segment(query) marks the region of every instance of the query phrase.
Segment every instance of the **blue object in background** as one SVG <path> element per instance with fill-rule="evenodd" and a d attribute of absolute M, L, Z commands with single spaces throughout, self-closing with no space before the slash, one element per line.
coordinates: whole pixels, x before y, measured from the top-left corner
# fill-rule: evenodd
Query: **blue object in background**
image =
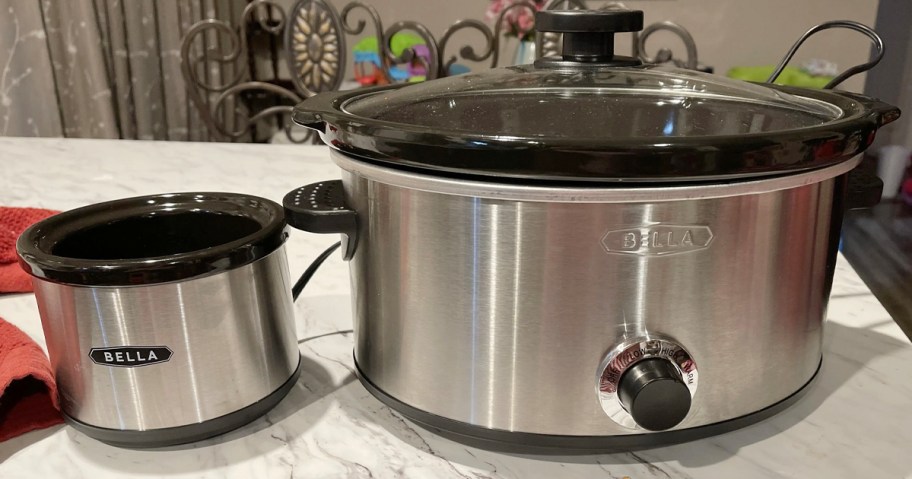
<path fill-rule="evenodd" d="M 449 66 L 448 73 L 451 76 L 470 72 L 470 70 L 467 66 L 459 64 L 453 64 Z"/>

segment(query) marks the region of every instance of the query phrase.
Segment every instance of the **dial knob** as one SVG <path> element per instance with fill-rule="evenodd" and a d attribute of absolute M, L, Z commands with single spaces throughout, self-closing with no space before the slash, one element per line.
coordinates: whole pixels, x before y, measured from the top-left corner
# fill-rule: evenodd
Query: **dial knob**
<path fill-rule="evenodd" d="M 622 405 L 638 425 L 646 430 L 657 431 L 669 429 L 680 423 L 688 414 L 691 404 L 691 394 L 678 369 L 670 360 L 662 358 L 650 358 L 635 363 L 626 370 L 619 380 L 617 394 Z"/>

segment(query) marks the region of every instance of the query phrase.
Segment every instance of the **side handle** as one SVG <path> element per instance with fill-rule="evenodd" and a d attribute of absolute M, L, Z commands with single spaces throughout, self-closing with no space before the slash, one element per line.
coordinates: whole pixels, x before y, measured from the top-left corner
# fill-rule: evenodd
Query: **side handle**
<path fill-rule="evenodd" d="M 329 180 L 303 186 L 292 191 L 285 195 L 283 202 L 287 223 L 295 228 L 314 233 L 339 233 L 343 235 L 343 256 L 344 260 L 350 260 L 354 253 L 357 240 L 357 216 L 354 210 L 349 208 L 345 199 L 343 184 L 341 180 Z"/>
<path fill-rule="evenodd" d="M 846 210 L 868 208 L 875 206 L 880 202 L 882 196 L 883 182 L 880 178 L 873 174 L 856 167 L 855 169 L 849 172 L 847 176 L 847 189 L 845 206 Z"/>

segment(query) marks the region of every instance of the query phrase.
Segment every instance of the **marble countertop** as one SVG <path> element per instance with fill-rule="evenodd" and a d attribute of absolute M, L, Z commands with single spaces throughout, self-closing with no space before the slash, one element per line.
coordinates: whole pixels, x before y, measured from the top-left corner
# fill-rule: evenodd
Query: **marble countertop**
<path fill-rule="evenodd" d="M 350 296 L 346 265 L 337 254 L 325 263 L 296 304 L 298 337 L 311 338 L 300 345 L 309 366 L 290 394 L 271 413 L 228 435 L 186 446 L 154 450 L 120 449 L 97 442 L 64 425 L 31 433 L 0 444 L 0 478 L 65 477 L 69 478 L 178 477 L 210 478 L 293 477 L 591 478 L 782 477 L 912 478 L 912 345 L 846 261 L 840 257 L 829 308 L 823 368 L 805 396 L 785 412 L 750 427 L 715 437 L 668 447 L 605 455 L 559 456 L 496 453 L 459 444 L 422 429 L 381 404 L 362 387 L 353 375 Z M 323 146 L 313 146 L 0 138 L 0 205 L 65 209 L 128 196 L 177 191 L 235 191 L 280 200 L 287 191 L 304 184 L 340 176 Z M 0 295 L 0 314 L 44 345 L 37 308 L 32 295 Z M 292 272 L 300 271 L 335 238 L 294 232 L 287 246 Z"/>

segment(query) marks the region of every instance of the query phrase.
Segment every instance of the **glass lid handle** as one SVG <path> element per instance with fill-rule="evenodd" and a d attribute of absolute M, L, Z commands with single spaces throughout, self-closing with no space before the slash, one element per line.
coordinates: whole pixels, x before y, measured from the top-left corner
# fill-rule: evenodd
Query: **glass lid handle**
<path fill-rule="evenodd" d="M 580 10 L 544 10 L 536 13 L 535 27 L 538 32 L 554 32 L 563 34 L 562 56 L 542 58 L 535 62 L 535 67 L 560 66 L 570 66 L 582 64 L 597 64 L 601 66 L 628 66 L 640 64 L 638 59 L 614 55 L 614 33 L 640 31 L 643 27 L 643 12 L 638 10 L 616 10 L 602 11 Z"/>

